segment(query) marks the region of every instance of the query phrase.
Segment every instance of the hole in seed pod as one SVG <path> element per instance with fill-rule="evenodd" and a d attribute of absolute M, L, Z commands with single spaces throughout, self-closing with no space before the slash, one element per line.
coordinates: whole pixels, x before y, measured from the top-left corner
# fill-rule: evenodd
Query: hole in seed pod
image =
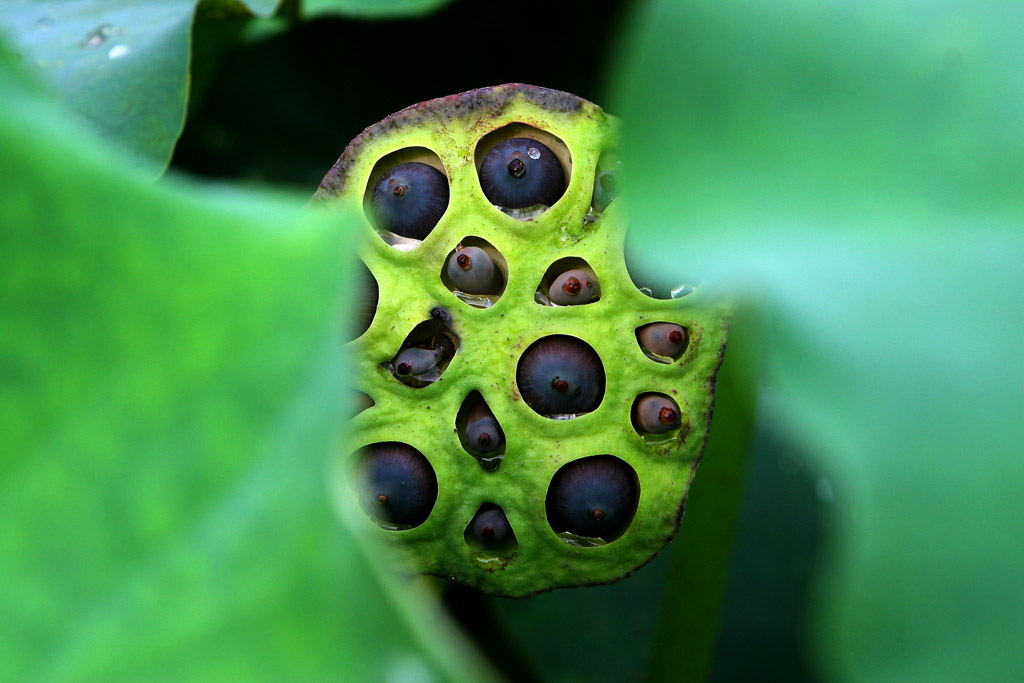
<path fill-rule="evenodd" d="M 401 251 L 414 248 L 431 232 L 446 211 L 449 201 L 449 185 L 445 170 L 438 156 L 427 148 L 415 147 L 400 150 L 387 155 L 377 162 L 370 174 L 363 201 L 365 213 L 383 240 Z"/>
<path fill-rule="evenodd" d="M 617 198 L 621 190 L 621 162 L 616 153 L 610 152 L 601 155 L 596 168 L 591 208 L 594 214 L 601 214 Z"/>
<path fill-rule="evenodd" d="M 432 511 L 438 495 L 438 485 L 434 469 L 421 452 L 409 445 L 398 442 L 384 442 L 370 445 L 361 449 L 352 459 L 350 480 L 361 507 L 376 523 L 387 529 L 400 530 L 413 528 L 423 523 Z"/>
<path fill-rule="evenodd" d="M 689 334 L 687 329 L 681 325 L 669 322 L 657 322 L 644 325 L 636 329 L 636 336 L 638 344 L 647 357 L 655 361 L 667 364 L 679 360 L 686 350 L 689 339 Z"/>
<path fill-rule="evenodd" d="M 526 349 L 519 361 L 516 373 L 516 383 L 520 394 L 527 405 L 542 416 L 554 419 L 569 419 L 595 410 L 603 399 L 605 387 L 605 373 L 599 356 L 589 344 L 577 338 L 563 335 L 555 335 L 539 339 Z"/>
<path fill-rule="evenodd" d="M 546 499 L 546 513 L 551 528 L 570 544 L 590 545 L 582 539 L 599 539 L 606 542 L 615 540 L 623 535 L 634 518 L 638 506 L 640 491 L 638 478 L 633 468 L 623 460 L 611 455 L 597 455 L 571 461 L 559 469 L 551 480 Z"/>
<path fill-rule="evenodd" d="M 568 186 L 572 168 L 571 156 L 567 146 L 555 135 L 522 123 L 513 123 L 492 132 L 483 137 L 477 145 L 475 156 L 481 188 L 486 198 L 501 211 L 519 220 L 528 220 L 538 215 L 558 201 Z"/>
<path fill-rule="evenodd" d="M 600 297 L 600 282 L 594 271 L 585 260 L 575 257 L 558 259 L 547 270 L 539 283 L 535 298 L 536 303 L 549 306 L 566 306 L 581 305 L 596 302 Z"/>
<path fill-rule="evenodd" d="M 351 418 L 374 406 L 375 402 L 370 396 L 362 392 L 352 390 L 350 393 L 350 406 L 349 417 Z"/>
<path fill-rule="evenodd" d="M 676 401 L 664 394 L 658 393 L 646 393 L 636 397 L 631 410 L 631 419 L 634 429 L 649 443 L 658 443 L 685 438 L 689 430 L 689 423 L 687 418 L 680 409 Z"/>
<path fill-rule="evenodd" d="M 372 323 L 375 316 L 379 298 L 379 290 L 377 280 L 365 265 L 360 261 L 355 278 L 355 284 L 358 297 L 351 326 L 351 331 L 347 338 L 350 341 L 360 336 L 366 332 Z"/>
<path fill-rule="evenodd" d="M 495 416 L 479 392 L 474 390 L 465 399 L 456 417 L 456 430 L 463 448 L 478 461 L 486 471 L 495 471 L 500 465 L 505 453 L 505 435 Z"/>
<path fill-rule="evenodd" d="M 517 539 L 504 511 L 497 505 L 486 503 L 481 506 L 468 525 L 464 533 L 464 538 L 468 546 L 477 553 L 478 559 L 484 561 L 511 556 L 518 548 Z"/>
<path fill-rule="evenodd" d="M 654 299 L 678 299 L 695 291 L 699 283 L 683 274 L 677 274 L 658 272 L 652 269 L 647 256 L 649 252 L 637 239 L 635 231 L 627 231 L 624 249 L 625 264 L 632 283 L 644 294 Z"/>
<path fill-rule="evenodd" d="M 448 366 L 457 351 L 459 339 L 443 320 L 439 316 L 418 324 L 408 335 L 396 354 L 383 365 L 396 379 L 414 388 L 421 388 L 437 380 Z"/>
<path fill-rule="evenodd" d="M 508 265 L 501 253 L 487 241 L 477 237 L 467 236 L 446 256 L 441 272 L 442 283 L 461 300 L 472 307 L 485 308 L 490 307 L 499 299 L 505 288 L 508 275 Z"/>

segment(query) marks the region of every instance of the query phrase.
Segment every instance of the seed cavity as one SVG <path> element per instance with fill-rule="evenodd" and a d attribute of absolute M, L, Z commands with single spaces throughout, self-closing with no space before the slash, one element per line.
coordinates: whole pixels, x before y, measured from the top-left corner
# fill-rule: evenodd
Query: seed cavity
<path fill-rule="evenodd" d="M 439 379 L 454 357 L 459 345 L 459 339 L 441 317 L 437 316 L 418 324 L 407 336 L 402 345 L 393 357 L 383 365 L 395 378 L 413 388 L 422 388 Z"/>
<path fill-rule="evenodd" d="M 658 435 L 682 429 L 682 414 L 677 403 L 669 396 L 659 393 L 647 393 L 639 396 L 634 402 L 631 415 L 634 428 L 640 435 Z"/>
<path fill-rule="evenodd" d="M 568 462 L 557 471 L 550 482 L 546 499 L 546 513 L 551 528 L 567 542 L 579 545 L 594 545 L 582 539 L 598 539 L 605 542 L 613 541 L 623 535 L 631 524 L 638 506 L 640 491 L 639 481 L 634 469 L 623 460 L 611 455 L 595 455 Z"/>
<path fill-rule="evenodd" d="M 409 529 L 420 525 L 427 519 L 435 504 L 438 492 L 437 479 L 433 467 L 420 451 L 410 445 L 399 442 L 383 442 L 369 445 L 357 452 L 350 462 L 351 480 L 353 489 L 362 508 L 377 524 L 391 530 Z"/>
<path fill-rule="evenodd" d="M 572 170 L 571 156 L 565 143 L 552 133 L 521 123 L 513 123 L 485 135 L 478 143 L 475 155 L 481 190 L 490 203 L 504 213 L 518 220 L 529 220 L 541 214 L 560 199 L 568 186 Z"/>
<path fill-rule="evenodd" d="M 699 282 L 683 273 L 666 273 L 650 269 L 650 246 L 640 243 L 635 231 L 629 230 L 626 235 L 624 250 L 625 263 L 630 279 L 640 292 L 649 297 L 662 300 L 683 298 L 696 290 Z"/>
<path fill-rule="evenodd" d="M 504 457 L 506 447 L 505 434 L 490 407 L 478 391 L 473 391 L 466 397 L 456 417 L 455 428 L 463 449 L 476 460 L 481 467 L 488 471 L 494 471 L 498 469 Z"/>
<path fill-rule="evenodd" d="M 516 384 L 525 403 L 538 414 L 551 419 L 570 419 L 595 410 L 603 399 L 605 388 L 605 373 L 599 356 L 589 344 L 577 338 L 564 335 L 554 335 L 539 339 L 528 347 L 519 360 L 516 373 Z"/>
<path fill-rule="evenodd" d="M 537 303 L 548 306 L 572 306 L 594 303 L 600 299 L 600 286 L 598 277 L 586 260 L 578 257 L 567 257 L 555 261 L 547 270 L 538 285 L 535 297 Z"/>
<path fill-rule="evenodd" d="M 389 154 L 378 160 L 370 174 L 363 198 L 364 213 L 383 240 L 397 249 L 406 250 L 414 248 L 429 235 L 445 213 L 449 203 L 450 193 L 447 175 L 439 157 L 431 150 L 421 147 L 409 147 Z"/>
<path fill-rule="evenodd" d="M 440 275 L 443 283 L 458 299 L 475 308 L 488 308 L 499 300 L 505 288 L 508 275 L 507 263 L 501 253 L 487 241 L 477 237 L 467 236 L 446 256 Z"/>
<path fill-rule="evenodd" d="M 489 564 L 495 560 L 510 558 L 518 549 L 518 541 L 504 510 L 500 506 L 490 503 L 484 503 L 478 510 L 464 532 L 464 538 L 467 545 L 476 555 L 478 560 Z"/>
<path fill-rule="evenodd" d="M 686 327 L 676 323 L 661 321 L 647 324 L 637 328 L 635 332 L 638 345 L 645 355 L 656 362 L 668 364 L 679 360 L 685 354 L 689 341 L 689 333 Z"/>

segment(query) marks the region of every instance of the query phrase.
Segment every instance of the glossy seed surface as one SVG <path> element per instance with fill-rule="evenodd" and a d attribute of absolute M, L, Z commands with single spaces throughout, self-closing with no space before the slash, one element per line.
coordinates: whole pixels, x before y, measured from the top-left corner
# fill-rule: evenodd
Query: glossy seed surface
<path fill-rule="evenodd" d="M 539 339 L 524 352 L 519 362 L 516 375 L 518 388 L 525 402 L 535 411 L 545 416 L 564 415 L 577 415 L 593 411 L 603 399 L 605 385 L 605 373 L 599 357 L 592 347 L 577 338 L 561 335 L 556 335 Z"/>
<path fill-rule="evenodd" d="M 473 535 L 484 545 L 501 545 L 509 535 L 510 526 L 504 512 L 496 507 L 480 511 L 474 518 L 471 525 Z"/>
<path fill-rule="evenodd" d="M 564 531 L 579 536 L 612 540 L 620 536 L 630 524 L 637 507 L 639 494 L 635 473 L 629 465 L 614 456 L 601 455 L 574 460 L 562 467 L 552 479 L 546 499 L 546 509 L 549 522 L 555 531 Z"/>
<path fill-rule="evenodd" d="M 423 523 L 431 512 L 437 498 L 438 491 L 436 474 L 427 459 L 415 448 L 398 442 L 370 445 L 362 451 L 361 485 L 360 502 L 369 515 L 387 523 L 414 528 Z"/>
<path fill-rule="evenodd" d="M 449 201 L 449 187 L 446 177 L 432 165 L 416 162 L 406 162 L 389 169 L 378 181 L 373 190 L 371 202 L 376 227 L 409 238 L 422 240 L 429 234 L 445 212 Z"/>
<path fill-rule="evenodd" d="M 559 305 L 579 305 L 589 303 L 593 300 L 595 287 L 594 279 L 586 271 L 575 269 L 563 273 L 554 279 L 548 289 L 548 297 L 550 301 Z"/>
<path fill-rule="evenodd" d="M 453 285 L 461 291 L 473 294 L 491 294 L 500 291 L 500 282 L 499 271 L 493 260 L 487 252 L 479 247 L 469 246 L 457 248 L 449 257 L 447 263 L 447 274 Z"/>
<path fill-rule="evenodd" d="M 658 434 L 665 433 L 679 427 L 681 415 L 677 404 L 670 397 L 660 394 L 650 394 L 639 399 L 636 403 L 634 410 L 634 425 L 640 433 Z"/>
<path fill-rule="evenodd" d="M 486 155 L 479 173 L 481 187 L 488 200 L 498 206 L 514 209 L 530 207 L 538 204 L 552 206 L 562 195 L 565 188 L 565 176 L 559 160 L 549 148 L 539 141 L 523 137 L 502 141 Z"/>
<path fill-rule="evenodd" d="M 681 325 L 665 322 L 659 322 L 643 326 L 637 332 L 637 339 L 641 346 L 656 355 L 671 358 L 678 358 L 686 348 L 688 337 L 687 330 Z"/>

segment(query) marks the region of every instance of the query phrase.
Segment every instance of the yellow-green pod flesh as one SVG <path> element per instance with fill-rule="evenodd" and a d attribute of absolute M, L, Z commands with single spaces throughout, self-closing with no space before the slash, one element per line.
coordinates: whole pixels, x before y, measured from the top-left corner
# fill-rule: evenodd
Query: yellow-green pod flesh
<path fill-rule="evenodd" d="M 709 433 L 716 375 L 725 350 L 729 305 L 711 300 L 697 287 L 679 298 L 655 299 L 632 282 L 623 257 L 627 220 L 625 199 L 594 198 L 596 174 L 612 166 L 619 122 L 593 104 L 570 94 L 517 84 L 477 90 L 412 106 L 367 129 L 349 145 L 316 192 L 314 204 L 364 212 L 364 229 L 352 241 L 379 285 L 379 303 L 370 327 L 348 345 L 353 388 L 373 398 L 373 405 L 352 418 L 349 445 L 337 454 L 335 491 L 343 505 L 351 505 L 361 484 L 351 463 L 363 446 L 394 441 L 410 445 L 424 455 L 437 475 L 437 498 L 425 521 L 412 528 L 393 528 L 351 506 L 368 531 L 396 550 L 395 560 L 410 571 L 445 577 L 489 594 L 521 597 L 560 587 L 604 584 L 624 578 L 653 558 L 675 537 L 688 489 Z M 546 504 L 552 479 L 566 463 L 597 455 L 614 455 L 634 471 L 639 491 L 635 514 L 614 540 L 574 536 L 552 526 Z M 522 353 L 538 339 L 559 334 L 582 340 L 597 353 L 606 378 L 598 406 L 589 412 L 556 420 L 529 407 L 516 380 Z M 555 152 L 565 173 L 564 194 L 547 209 L 503 211 L 487 200 L 477 172 L 488 150 L 499 141 L 516 137 L 533 137 Z M 388 169 L 407 160 L 427 163 L 442 171 L 449 183 L 448 207 L 422 243 L 376 231 L 371 203 L 375 183 Z M 494 257 L 503 279 L 501 293 L 475 297 L 456 291 L 445 273 L 447 261 L 460 245 L 484 246 Z M 439 333 L 454 343 L 454 355 L 425 381 L 400 381 L 391 362 L 404 347 L 429 346 Z M 632 423 L 636 398 L 652 392 L 670 396 L 680 409 L 679 427 L 664 434 L 642 435 Z M 487 459 L 465 447 L 466 413 L 482 400 L 493 414 L 505 438 L 499 458 Z M 637 341 L 636 329 L 653 322 L 673 322 L 687 329 L 686 349 L 675 359 L 650 357 Z M 596 277 L 595 299 L 582 305 L 554 306 L 543 295 L 560 272 L 582 268 Z M 504 512 L 513 536 L 494 547 L 471 536 L 476 513 L 496 507 Z"/>

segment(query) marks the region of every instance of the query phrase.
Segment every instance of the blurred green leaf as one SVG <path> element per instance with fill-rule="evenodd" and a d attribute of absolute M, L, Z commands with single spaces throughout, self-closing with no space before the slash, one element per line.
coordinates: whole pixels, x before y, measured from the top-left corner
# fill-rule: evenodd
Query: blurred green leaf
<path fill-rule="evenodd" d="M 337 15 L 360 19 L 398 19 L 426 15 L 449 4 L 452 0 L 389 0 L 385 2 L 378 0 L 300 0 L 303 16 L 310 17 L 326 15 Z"/>
<path fill-rule="evenodd" d="M 456 676 L 487 677 L 438 616 L 434 604 L 410 586 L 397 593 L 389 578 L 368 562 L 352 532 L 338 522 L 328 499 L 327 468 L 348 402 L 339 385 L 345 373 L 337 341 L 348 272 L 345 218 L 302 210 L 303 198 L 199 186 L 174 178 L 154 187 L 130 172 L 53 104 L 32 93 L 0 49 L 0 158 L 14 170 L 0 187 L 0 239 L 4 261 L 0 282 L 4 305 L 0 313 L 0 428 L 6 452 L 0 466 L 0 652 L 4 675 L 14 680 L 216 680 L 346 679 L 425 680 Z"/>
<path fill-rule="evenodd" d="M 166 165 L 183 126 L 188 88 L 189 37 L 196 0 L 114 0 L 106 2 L 91 0 L 54 0 L 47 2 L 28 0 L 9 0 L 0 7 L 0 18 L 8 37 L 25 66 L 36 68 L 60 95 L 68 107 L 92 124 L 108 142 L 124 147 L 131 155 L 128 164 L 155 177 Z"/>
<path fill-rule="evenodd" d="M 643 7 L 620 54 L 618 111 L 628 123 L 626 147 L 634 225 L 656 268 L 699 274 L 708 285 L 744 292 L 761 306 L 772 324 L 760 341 L 768 363 L 763 389 L 772 415 L 805 440 L 807 452 L 819 454 L 835 498 L 837 543 L 816 624 L 821 669 L 833 676 L 878 680 L 1008 680 L 1023 677 L 1024 585 L 1024 517 L 1020 513 L 1024 465 L 1019 444 L 1024 443 L 1023 269 L 1024 105 L 1024 46 L 1017 35 L 1024 11 L 1018 3 L 859 2 L 824 5 L 803 2 L 703 4 L 662 1 Z"/>

